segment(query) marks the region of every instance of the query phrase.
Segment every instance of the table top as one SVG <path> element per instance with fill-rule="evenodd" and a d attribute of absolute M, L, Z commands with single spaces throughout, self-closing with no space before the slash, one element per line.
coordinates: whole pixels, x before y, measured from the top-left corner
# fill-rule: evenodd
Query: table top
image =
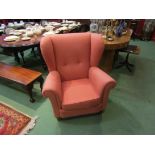
<path fill-rule="evenodd" d="M 40 38 L 41 40 L 42 36 L 34 36 L 30 38 L 32 39 L 25 41 L 21 40 L 21 37 L 19 37 L 19 39 L 15 41 L 9 41 L 11 42 L 4 41 L 4 39 L 7 35 L 4 34 L 0 36 L 0 46 L 3 47 L 13 47 L 11 48 L 16 47 L 22 47 L 20 46 L 25 47 L 29 46 L 38 45 L 40 42 Z"/>
<path fill-rule="evenodd" d="M 132 30 L 130 29 L 128 29 L 126 34 L 125 34 L 120 37 L 118 37 L 114 36 L 114 40 L 112 41 L 108 41 L 108 40 L 103 38 L 104 43 L 105 45 L 105 49 L 108 50 L 114 50 L 123 48 L 127 46 L 131 38 L 132 32 Z"/>
<path fill-rule="evenodd" d="M 3 39 L 9 35 L 3 34 L 0 36 L 0 47 L 5 48 L 12 48 L 27 47 L 39 45 L 41 39 L 43 36 L 44 38 L 43 33 L 40 35 L 35 35 L 32 37 L 30 38 L 32 39 L 25 41 L 27 40 L 23 41 L 21 38 L 23 37 L 20 36 L 18 40 L 14 41 L 9 41 L 11 42 L 7 41 L 3 41 L 5 40 Z M 58 33 L 68 33 L 73 30 L 79 27 L 81 25 L 77 25 L 76 27 L 71 28 L 67 30 L 62 30 Z M 62 27 L 63 26 L 57 26 L 59 27 L 55 27 L 54 30 L 55 30 Z"/>

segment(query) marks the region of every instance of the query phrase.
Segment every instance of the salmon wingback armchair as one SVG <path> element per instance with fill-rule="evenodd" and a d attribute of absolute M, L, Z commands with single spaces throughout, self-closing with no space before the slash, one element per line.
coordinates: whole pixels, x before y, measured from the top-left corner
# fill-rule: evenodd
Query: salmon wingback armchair
<path fill-rule="evenodd" d="M 110 90 L 110 89 L 114 87 L 116 83 L 112 78 L 100 69 L 97 66 L 102 55 L 104 48 L 104 44 L 101 35 L 86 32 L 88 33 L 78 33 L 60 34 L 48 36 L 43 38 L 40 45 L 41 49 L 42 55 L 47 65 L 49 73 L 45 81 L 42 92 L 43 96 L 48 97 L 51 101 L 55 117 L 59 118 L 63 118 L 76 116 L 89 114 L 93 113 L 97 113 L 101 111 L 106 107 Z"/>

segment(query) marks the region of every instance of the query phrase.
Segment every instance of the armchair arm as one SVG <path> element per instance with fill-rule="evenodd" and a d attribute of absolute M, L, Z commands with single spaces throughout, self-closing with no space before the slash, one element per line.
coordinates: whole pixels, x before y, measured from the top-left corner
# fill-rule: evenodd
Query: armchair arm
<path fill-rule="evenodd" d="M 48 97 L 49 97 L 50 100 L 52 104 L 54 110 L 55 116 L 59 116 L 59 110 L 61 107 L 62 95 L 61 80 L 59 73 L 56 71 L 53 71 L 49 72 L 49 73 L 45 81 L 42 92 L 43 96 Z"/>
<path fill-rule="evenodd" d="M 52 94 L 50 93 L 54 93 L 54 95 L 57 95 L 61 100 L 62 96 L 61 83 L 61 81 L 60 76 L 58 72 L 56 71 L 53 71 L 49 72 L 49 73 L 46 79 L 43 87 L 43 91 L 42 92 L 43 96 L 48 97 Z"/>
<path fill-rule="evenodd" d="M 98 93 L 100 95 L 106 96 L 104 94 L 116 85 L 116 81 L 103 71 L 97 67 L 91 67 L 89 70 L 89 78 L 93 84 L 93 85 Z"/>

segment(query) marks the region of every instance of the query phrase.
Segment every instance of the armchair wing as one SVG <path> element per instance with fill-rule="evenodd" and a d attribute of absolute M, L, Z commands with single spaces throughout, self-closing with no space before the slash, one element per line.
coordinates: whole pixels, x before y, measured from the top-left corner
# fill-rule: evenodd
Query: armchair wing
<path fill-rule="evenodd" d="M 56 71 L 53 71 L 49 72 L 49 73 L 45 81 L 42 92 L 43 96 L 44 96 L 49 98 L 51 102 L 56 116 L 59 116 L 59 109 L 61 108 L 62 96 L 61 80 L 59 73 Z"/>
<path fill-rule="evenodd" d="M 89 78 L 91 81 L 93 85 L 97 92 L 103 99 L 104 107 L 107 103 L 108 97 L 110 90 L 111 89 L 114 87 L 115 87 L 116 83 L 116 81 L 103 71 L 97 67 L 90 67 L 89 72 Z"/>

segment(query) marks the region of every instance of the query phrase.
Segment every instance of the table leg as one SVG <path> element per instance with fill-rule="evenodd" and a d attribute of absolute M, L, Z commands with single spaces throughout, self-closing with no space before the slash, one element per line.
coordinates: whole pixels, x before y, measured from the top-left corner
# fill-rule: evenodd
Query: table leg
<path fill-rule="evenodd" d="M 42 65 L 43 69 L 46 70 L 47 68 L 47 67 L 41 53 L 40 46 L 37 47 L 40 58 Z"/>
<path fill-rule="evenodd" d="M 18 53 L 19 52 L 13 52 L 15 57 L 15 61 L 17 61 L 20 65 L 20 59 Z"/>
<path fill-rule="evenodd" d="M 20 51 L 20 54 L 22 58 L 24 64 L 25 64 L 24 53 L 24 51 Z"/>
<path fill-rule="evenodd" d="M 38 57 L 37 56 L 35 52 L 35 47 L 32 47 L 32 51 L 31 52 L 33 53 L 34 57 Z"/>
<path fill-rule="evenodd" d="M 112 67 L 115 68 L 115 65 L 118 60 L 119 55 L 119 51 L 116 50 L 114 56 Z"/>
<path fill-rule="evenodd" d="M 40 87 L 42 92 L 42 88 L 43 86 L 44 80 L 42 76 L 41 75 L 38 79 L 39 83 L 40 81 Z"/>
<path fill-rule="evenodd" d="M 26 87 L 28 93 L 30 97 L 30 102 L 33 102 L 31 103 L 35 102 L 35 100 L 32 95 L 32 93 L 33 83 L 27 86 Z"/>
<path fill-rule="evenodd" d="M 112 70 L 113 66 L 113 62 L 115 53 L 115 50 L 105 50 L 103 56 L 103 70 L 108 73 Z"/>

